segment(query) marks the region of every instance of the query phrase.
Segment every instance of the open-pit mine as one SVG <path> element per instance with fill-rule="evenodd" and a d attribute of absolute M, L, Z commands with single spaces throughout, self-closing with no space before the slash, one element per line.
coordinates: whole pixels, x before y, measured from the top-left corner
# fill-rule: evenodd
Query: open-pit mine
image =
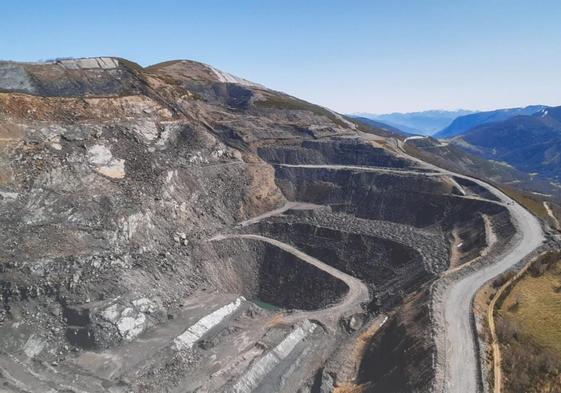
<path fill-rule="evenodd" d="M 238 392 L 299 393 L 342 392 L 475 392 L 483 389 L 482 359 L 471 303 L 477 289 L 533 252 L 544 240 L 541 224 L 531 214 L 492 185 L 480 179 L 442 169 L 407 154 L 407 145 L 417 142 L 385 130 L 368 127 L 336 113 L 192 61 L 172 61 L 144 68 L 120 58 L 94 58 L 36 63 L 0 62 L 0 392 Z"/>

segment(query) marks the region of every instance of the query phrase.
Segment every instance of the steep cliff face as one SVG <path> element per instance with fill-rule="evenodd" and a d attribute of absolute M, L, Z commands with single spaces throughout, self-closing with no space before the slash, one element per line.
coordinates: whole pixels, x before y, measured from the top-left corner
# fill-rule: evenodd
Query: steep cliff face
<path fill-rule="evenodd" d="M 350 348 L 379 313 L 392 313 L 403 300 L 423 288 L 448 267 L 451 253 L 462 263 L 480 255 L 487 245 L 482 215 L 509 236 L 504 210 L 476 189 L 430 171 L 391 148 L 397 138 L 386 131 L 360 126 L 329 110 L 233 76 L 198 62 L 175 61 L 144 68 L 119 58 L 95 58 L 32 64 L 0 62 L 0 259 L 0 380 L 9 391 L 46 391 L 61 388 L 91 391 L 240 391 L 308 391 L 338 383 L 336 370 L 342 364 L 358 376 L 344 350 L 335 356 L 336 348 Z M 408 386 L 426 387 L 430 378 L 430 328 L 426 324 L 422 329 L 405 328 L 386 337 L 404 343 L 422 341 L 427 361 L 420 376 L 406 363 Z M 392 379 L 381 372 L 368 374 L 368 359 L 360 369 L 360 384 Z M 218 234 L 258 234 L 282 243 L 218 238 Z M 398 335 L 420 330 L 428 337 L 406 339 Z M 367 353 L 376 358 L 376 345 L 387 345 L 376 341 Z M 259 375 L 263 361 L 269 373 Z"/>

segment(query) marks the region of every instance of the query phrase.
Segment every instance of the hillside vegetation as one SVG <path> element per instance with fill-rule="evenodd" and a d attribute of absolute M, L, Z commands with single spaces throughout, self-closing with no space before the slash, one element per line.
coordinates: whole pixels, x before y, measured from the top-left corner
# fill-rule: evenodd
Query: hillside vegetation
<path fill-rule="evenodd" d="M 501 347 L 505 392 L 561 392 L 561 252 L 547 253 L 531 267 L 513 287 L 497 308 L 497 332 Z"/>

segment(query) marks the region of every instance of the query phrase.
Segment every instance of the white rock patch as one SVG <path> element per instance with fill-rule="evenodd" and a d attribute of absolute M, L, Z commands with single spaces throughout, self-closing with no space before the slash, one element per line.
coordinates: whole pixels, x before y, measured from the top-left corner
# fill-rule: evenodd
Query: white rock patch
<path fill-rule="evenodd" d="M 251 87 L 263 88 L 263 86 L 261 85 L 244 79 L 225 72 L 217 69 L 209 65 L 206 65 L 215 75 L 219 82 L 228 83 L 233 83 Z"/>
<path fill-rule="evenodd" d="M 97 144 L 98 145 L 94 145 L 87 150 L 88 160 L 91 164 L 98 165 L 104 165 L 112 160 L 112 154 L 110 150 L 106 146 Z"/>
<path fill-rule="evenodd" d="M 246 298 L 240 297 L 233 302 L 226 305 L 202 318 L 174 340 L 175 348 L 178 350 L 182 350 L 191 348 L 195 342 L 199 340 L 204 334 L 217 325 L 225 318 L 237 310 L 245 299 Z"/>
<path fill-rule="evenodd" d="M 188 159 L 189 162 L 195 164 L 199 163 L 208 164 L 212 160 L 216 160 L 223 157 L 227 154 L 227 150 L 219 148 L 220 149 L 213 150 L 206 154 L 201 151 L 199 151 L 189 154 Z"/>
<path fill-rule="evenodd" d="M 132 127 L 133 132 L 149 142 L 156 140 L 158 137 L 160 132 L 155 122 L 148 121 L 144 121 L 134 125 Z"/>
<path fill-rule="evenodd" d="M 89 58 L 75 59 L 63 60 L 59 61 L 59 64 L 68 69 L 113 69 L 117 68 L 119 64 L 118 60 L 112 58 L 106 57 L 100 57 L 98 58 Z"/>
<path fill-rule="evenodd" d="M 201 151 L 198 151 L 198 152 L 191 154 L 188 157 L 188 161 L 191 163 L 208 163 L 209 161 L 207 157 L 204 157 Z"/>
<path fill-rule="evenodd" d="M 133 307 L 125 307 L 114 304 L 110 306 L 101 312 L 101 317 L 110 322 L 116 326 L 120 334 L 124 339 L 129 341 L 135 338 L 146 329 L 148 322 L 146 315 L 154 314 L 159 309 L 155 302 L 147 298 L 139 298 L 131 302 Z"/>
<path fill-rule="evenodd" d="M 123 178 L 125 175 L 125 160 L 113 158 L 111 151 L 104 145 L 97 144 L 88 149 L 87 154 L 88 162 L 95 166 L 95 170 L 102 175 L 112 178 Z"/>
<path fill-rule="evenodd" d="M 132 303 L 135 307 L 136 308 L 143 313 L 150 314 L 155 313 L 157 310 L 157 306 L 154 302 L 147 298 L 142 298 L 134 300 L 133 299 Z"/>
<path fill-rule="evenodd" d="M 121 313 L 121 317 L 117 323 L 117 327 L 122 336 L 127 340 L 131 340 L 140 334 L 144 330 L 146 319 L 145 313 L 137 313 L 131 308 L 127 308 Z"/>
<path fill-rule="evenodd" d="M 276 367 L 278 363 L 289 355 L 299 343 L 315 330 L 316 325 L 306 320 L 300 326 L 295 329 L 287 336 L 272 350 L 252 365 L 250 369 L 238 380 L 231 390 L 232 393 L 241 393 L 250 392 L 257 388 L 265 377 Z"/>
<path fill-rule="evenodd" d="M 23 350 L 26 355 L 30 358 L 32 358 L 36 356 L 42 351 L 45 346 L 46 343 L 39 338 L 33 335 L 29 337 L 29 338 L 25 344 Z"/>
<path fill-rule="evenodd" d="M 120 315 L 116 304 L 114 304 L 103 311 L 101 314 L 103 318 L 111 322 L 116 322 Z"/>
<path fill-rule="evenodd" d="M 113 161 L 110 165 L 102 166 L 96 169 L 99 173 L 105 176 L 113 178 L 124 178 L 125 174 L 125 166 L 124 168 L 125 161 L 122 159 L 118 159 Z"/>
<path fill-rule="evenodd" d="M 6 199 L 15 200 L 18 198 L 19 194 L 20 193 L 4 191 L 0 191 L 0 200 L 2 199 Z"/>

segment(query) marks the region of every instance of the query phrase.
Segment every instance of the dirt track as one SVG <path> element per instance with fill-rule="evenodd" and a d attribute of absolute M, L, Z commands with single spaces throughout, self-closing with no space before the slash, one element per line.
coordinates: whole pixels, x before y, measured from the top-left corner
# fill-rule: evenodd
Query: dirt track
<path fill-rule="evenodd" d="M 494 263 L 467 275 L 449 285 L 443 297 L 442 309 L 444 318 L 446 336 L 444 340 L 446 355 L 445 391 L 450 393 L 455 392 L 477 392 L 479 388 L 478 374 L 479 358 L 476 353 L 475 344 L 475 333 L 471 324 L 472 308 L 472 301 L 478 289 L 488 281 L 512 267 L 538 247 L 544 240 L 542 229 L 537 219 L 530 213 L 497 189 L 483 182 L 471 179 L 486 188 L 500 198 L 507 206 L 518 232 L 518 240 L 514 246 L 498 257 Z"/>
<path fill-rule="evenodd" d="M 471 321 L 472 317 L 472 301 L 478 289 L 490 280 L 512 267 L 542 244 L 545 239 L 539 221 L 529 212 L 520 205 L 496 188 L 478 179 L 448 171 L 426 163 L 412 157 L 406 156 L 423 164 L 429 172 L 341 165 L 283 165 L 292 167 L 321 168 L 339 170 L 358 170 L 432 176 L 452 175 L 459 178 L 463 178 L 474 182 L 488 190 L 500 199 L 500 203 L 508 209 L 517 230 L 517 240 L 514 245 L 497 258 L 493 263 L 466 275 L 460 279 L 448 284 L 441 302 L 434 307 L 441 309 L 434 315 L 441 315 L 444 321 L 438 321 L 444 328 L 441 333 L 443 337 L 436 337 L 437 343 L 444 343 L 444 347 L 437 345 L 437 350 L 445 353 L 445 369 L 437 373 L 442 375 L 444 380 L 440 384 L 444 392 L 451 393 L 463 393 L 478 392 L 479 386 L 479 369 L 480 365 L 475 343 L 476 337 Z M 490 203 L 498 202 L 477 198 Z"/>
<path fill-rule="evenodd" d="M 424 163 L 428 168 L 439 170 L 443 173 L 470 180 L 485 188 L 498 197 L 503 204 L 508 209 L 517 231 L 516 240 L 510 249 L 505 251 L 491 263 L 480 269 L 469 273 L 459 279 L 448 284 L 441 297 L 434 305 L 434 315 L 437 319 L 440 315 L 444 320 L 436 322 L 445 328 L 437 332 L 443 337 L 436 337 L 437 351 L 444 356 L 444 370 L 437 370 L 437 374 L 443 380 L 435 382 L 439 392 L 454 393 L 474 393 L 480 391 L 479 371 L 481 366 L 476 349 L 476 344 L 477 337 L 472 324 L 473 311 L 472 306 L 473 299 L 478 290 L 486 283 L 515 265 L 541 245 L 545 240 L 541 225 L 535 216 L 494 186 L 477 179 L 445 170 L 424 162 L 408 155 L 403 151 L 405 155 L 418 162 Z"/>
<path fill-rule="evenodd" d="M 296 256 L 303 261 L 316 267 L 343 281 L 349 288 L 348 292 L 341 302 L 327 308 L 315 311 L 294 313 L 284 318 L 285 322 L 294 322 L 303 318 L 310 319 L 316 319 L 321 321 L 330 328 L 335 329 L 339 320 L 342 315 L 349 315 L 355 312 L 361 312 L 361 304 L 369 300 L 369 294 L 368 289 L 362 281 L 354 277 L 342 272 L 323 262 L 318 260 L 287 244 L 273 239 L 258 235 L 246 234 L 238 234 L 234 235 L 219 235 L 212 238 L 211 241 L 220 240 L 231 238 L 236 238 L 256 240 L 266 242 Z"/>

